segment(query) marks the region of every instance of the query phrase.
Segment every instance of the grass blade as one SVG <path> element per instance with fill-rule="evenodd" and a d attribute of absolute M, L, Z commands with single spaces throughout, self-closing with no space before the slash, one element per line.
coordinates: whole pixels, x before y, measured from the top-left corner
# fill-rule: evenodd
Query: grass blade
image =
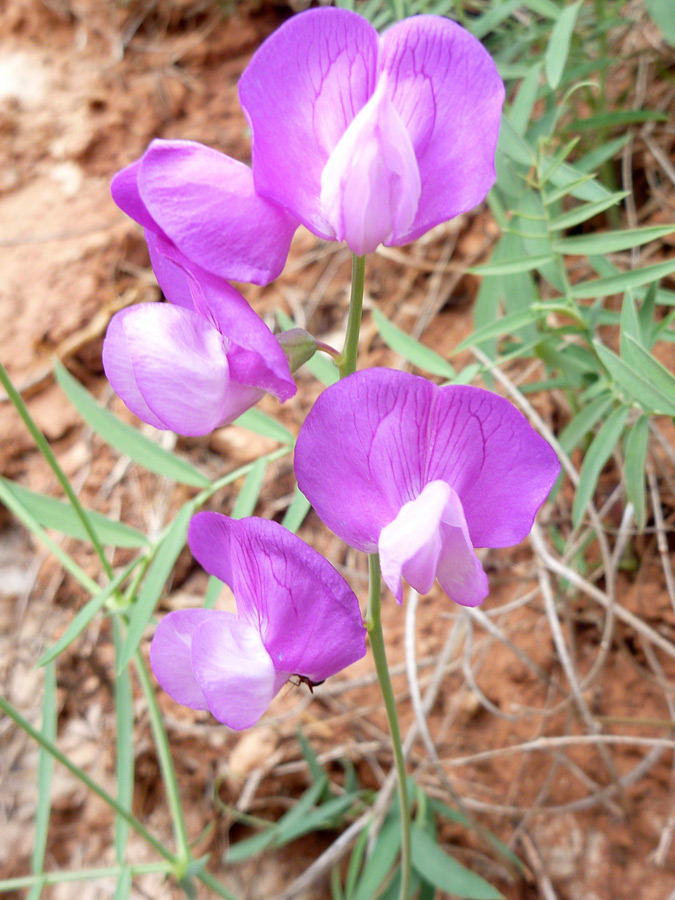
<path fill-rule="evenodd" d="M 37 875 L 43 874 L 51 806 L 51 787 L 54 763 L 53 757 L 42 746 L 39 751 L 38 772 L 38 800 L 35 821 L 35 832 L 31 863 L 32 872 Z M 41 731 L 46 740 L 53 742 L 56 738 L 57 720 L 56 677 L 54 664 L 49 664 L 45 670 L 44 695 L 42 709 L 42 722 Z M 38 889 L 37 897 L 41 891 L 42 886 L 35 885 Z"/>
<path fill-rule="evenodd" d="M 626 422 L 630 408 L 626 406 L 620 406 L 612 411 L 594 438 L 586 454 L 581 469 L 580 476 L 573 503 L 572 516 L 574 530 L 578 528 L 595 491 L 598 479 L 603 468 L 613 451 L 620 437 Z"/>
<path fill-rule="evenodd" d="M 625 479 L 627 496 L 635 509 L 635 519 L 639 529 L 643 529 L 646 521 L 645 474 L 645 463 L 649 433 L 649 417 L 642 414 L 628 431 L 625 448 Z"/>
<path fill-rule="evenodd" d="M 550 87 L 554 90 L 558 87 L 568 58 L 571 41 L 578 14 L 582 4 L 583 0 L 578 0 L 578 2 L 564 7 L 560 13 L 551 33 L 544 60 L 546 77 Z"/>
<path fill-rule="evenodd" d="M 261 457 L 254 462 L 253 466 L 247 476 L 237 498 L 232 511 L 232 518 L 237 519 L 247 517 L 252 515 L 257 504 L 262 487 L 267 467 L 268 461 L 265 457 Z"/>
<path fill-rule="evenodd" d="M 411 830 L 413 868 L 423 880 L 434 885 L 440 890 L 468 900 L 503 900 L 503 895 L 485 880 L 468 869 L 444 852 L 438 844 L 418 825 L 412 823 Z"/>
<path fill-rule="evenodd" d="M 378 309 L 372 309 L 372 315 L 380 335 L 387 345 L 406 360 L 421 369 L 432 374 L 451 380 L 455 374 L 454 368 L 441 356 L 425 346 L 390 322 Z"/>
<path fill-rule="evenodd" d="M 78 411 L 98 435 L 121 452 L 149 470 L 162 474 L 178 482 L 201 488 L 208 486 L 209 480 L 189 463 L 181 459 L 158 445 L 135 429 L 118 419 L 111 413 L 99 405 L 92 396 L 60 363 L 55 362 L 55 372 L 57 381 Z"/>
<path fill-rule="evenodd" d="M 311 504 L 297 486 L 296 486 L 293 498 L 282 520 L 282 525 L 292 532 L 296 533 L 311 508 Z"/>
<path fill-rule="evenodd" d="M 279 442 L 287 444 L 294 444 L 295 440 L 294 436 L 281 424 L 260 410 L 252 407 L 236 419 L 233 424 L 244 428 L 255 433 Z"/>

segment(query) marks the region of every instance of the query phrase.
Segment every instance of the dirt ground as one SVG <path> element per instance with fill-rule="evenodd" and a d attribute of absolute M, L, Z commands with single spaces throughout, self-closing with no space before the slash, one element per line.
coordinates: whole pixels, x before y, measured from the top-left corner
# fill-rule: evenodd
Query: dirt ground
<path fill-rule="evenodd" d="M 429 792 L 450 802 L 447 780 L 480 822 L 512 846 L 528 868 L 523 878 L 504 868 L 474 833 L 448 828 L 441 835 L 459 859 L 497 884 L 509 900 L 666 900 L 675 896 L 675 778 L 672 738 L 675 727 L 675 624 L 667 580 L 675 528 L 674 429 L 661 422 L 662 444 L 654 451 L 654 483 L 664 523 L 627 536 L 620 564 L 584 592 L 554 581 L 528 544 L 484 557 L 493 591 L 478 617 L 465 617 L 439 593 L 420 599 L 415 627 L 421 692 L 439 675 L 428 721 L 438 760 L 417 739 L 410 752 L 410 768 Z M 116 310 L 135 301 L 159 299 L 140 230 L 111 203 L 110 175 L 140 155 L 154 136 L 196 139 L 244 160 L 251 152 L 235 85 L 253 50 L 290 12 L 252 0 L 230 10 L 207 0 L 4 0 L 0 18 L 0 356 L 85 504 L 156 535 L 189 492 L 135 467 L 84 427 L 50 374 L 54 355 L 122 418 L 133 422 L 102 376 L 100 349 L 107 322 Z M 381 785 L 392 762 L 370 657 L 310 695 L 302 685 L 281 692 L 261 726 L 239 735 L 160 696 L 174 753 L 189 833 L 198 855 L 210 853 L 214 872 L 240 897 L 262 900 L 281 896 L 333 839 L 331 834 L 305 839 L 251 866 L 225 867 L 220 860 L 229 842 L 247 832 L 233 823 L 223 803 L 266 818 L 278 818 L 310 783 L 295 735 L 298 725 L 338 778 L 340 757 L 352 760 L 365 787 Z M 438 228 L 415 246 L 381 253 L 368 268 L 366 310 L 376 304 L 398 325 L 446 357 L 472 328 L 471 308 L 479 282 L 464 269 L 488 257 L 498 232 L 488 213 L 480 211 Z M 33 722 L 39 722 L 43 674 L 34 664 L 87 598 L 43 548 L 3 510 L 0 535 L 0 682 L 4 695 Z M 98 620 L 60 659 L 58 667 L 58 746 L 109 790 L 114 791 L 113 647 L 109 624 Z M 267 288 L 246 288 L 246 295 L 269 323 L 280 308 L 321 338 L 340 347 L 351 266 L 347 251 L 300 231 L 283 277 Z M 29 873 L 35 811 L 37 749 L 7 721 L 0 721 L 0 879 Z M 102 803 L 56 766 L 46 869 L 114 864 L 113 817 Z M 137 685 L 135 814 L 171 845 L 171 826 L 142 695 Z M 1 474 L 56 496 L 58 485 L 5 397 L 0 405 Z M 204 439 L 179 439 L 177 448 L 211 476 L 224 473 L 276 445 L 233 426 Z M 403 664 L 405 613 L 389 599 L 383 612 L 405 735 L 414 720 Z M 366 592 L 365 562 L 343 548 L 311 514 L 300 532 Z M 630 173 L 644 199 L 659 160 L 652 145 L 672 150 L 672 124 L 636 137 Z M 200 604 L 207 580 L 184 551 L 160 610 Z M 258 513 L 267 517 L 282 514 L 293 490 L 291 461 L 287 457 L 270 466 Z M 298 396 L 281 408 L 269 398 L 262 406 L 296 431 L 320 389 L 308 373 L 300 373 Z M 596 497 L 612 547 L 621 528 L 617 471 L 608 466 Z M 362 365 L 403 364 L 384 346 L 367 312 L 361 339 Z M 113 896 L 113 881 L 50 886 L 43 897 L 92 899 Z M 557 592 L 565 645 L 581 683 L 574 697 L 554 638 L 557 618 L 546 603 L 547 588 Z M 675 211 L 675 189 L 666 176 L 659 183 L 661 201 L 635 210 L 641 224 Z M 565 401 L 553 394 L 531 398 L 537 413 L 556 430 L 565 422 Z M 133 897 L 183 896 L 157 875 L 137 878 Z M 540 518 L 565 530 L 571 517 L 568 492 Z M 62 544 L 94 578 L 99 575 L 94 555 L 73 539 Z M 329 898 L 328 881 L 320 880 L 298 895 L 306 900 Z M 648 44 L 652 74 L 668 63 L 663 46 Z M 131 839 L 129 857 L 137 863 L 155 858 L 142 842 Z M 211 507 L 228 513 L 235 490 L 216 494 Z M 515 381 L 538 375 L 506 370 Z M 115 567 L 129 559 L 118 549 Z M 659 103 L 670 102 L 657 84 Z"/>

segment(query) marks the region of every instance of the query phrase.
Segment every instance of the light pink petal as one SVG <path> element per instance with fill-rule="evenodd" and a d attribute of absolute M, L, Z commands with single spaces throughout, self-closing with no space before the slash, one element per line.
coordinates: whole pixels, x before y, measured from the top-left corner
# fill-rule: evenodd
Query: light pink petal
<path fill-rule="evenodd" d="M 126 345 L 138 389 L 143 399 L 163 428 L 187 435 L 207 434 L 222 423 L 229 385 L 229 378 L 226 346 L 220 333 L 203 317 L 181 307 L 168 304 L 141 304 L 132 308 L 122 320 Z M 114 390 L 125 386 L 110 380 Z"/>
<path fill-rule="evenodd" d="M 400 604 L 402 600 L 403 579 L 422 595 L 429 592 L 435 580 L 441 549 L 441 519 L 452 489 L 445 482 L 435 481 L 425 486 L 419 496 L 402 507 L 394 520 L 384 527 L 380 535 L 378 545 L 383 579 Z"/>
<path fill-rule="evenodd" d="M 387 94 L 386 79 L 381 78 L 376 91 L 350 124 L 330 156 L 321 176 L 321 208 L 338 241 L 345 241 L 352 252 L 360 256 L 374 251 L 380 243 L 399 243 L 398 238 L 409 231 L 415 219 L 421 191 L 420 175 L 412 145 L 402 122 Z"/>
<path fill-rule="evenodd" d="M 157 230 L 157 226 L 149 213 L 140 195 L 138 184 L 138 176 L 143 159 L 143 156 L 118 172 L 113 178 L 111 184 L 111 193 L 114 201 L 120 209 L 146 229 Z"/>
<path fill-rule="evenodd" d="M 334 237 L 333 230 L 320 211 L 321 174 L 331 153 L 349 124 L 375 89 L 378 34 L 364 18 L 347 10 L 322 8 L 307 11 L 293 17 L 267 39 L 254 55 L 239 83 L 240 100 L 252 132 L 253 169 L 257 191 L 290 211 L 314 233 L 329 240 Z"/>
<path fill-rule="evenodd" d="M 143 421 L 160 429 L 166 429 L 166 425 L 150 408 L 143 396 L 137 382 L 123 323 L 129 315 L 133 316 L 136 306 L 119 311 L 114 315 L 108 326 L 102 349 L 102 358 L 104 370 L 109 381 L 115 391 L 131 411 Z"/>
<path fill-rule="evenodd" d="M 560 467 L 555 453 L 547 442 L 535 432 L 525 417 L 504 398 L 485 390 L 469 386 L 446 386 L 438 389 L 430 420 L 426 480 L 445 479 L 456 491 L 461 501 L 473 547 L 501 547 L 516 544 L 530 532 L 536 513 L 550 492 Z"/>
<path fill-rule="evenodd" d="M 165 238 L 146 228 L 145 235 L 150 257 L 151 264 L 158 283 L 165 297 L 170 302 L 194 311 L 194 305 L 185 268 L 188 262 L 182 254 Z"/>
<path fill-rule="evenodd" d="M 219 721 L 236 730 L 248 728 L 258 721 L 291 673 L 277 671 L 261 640 L 258 630 L 242 618 L 222 613 L 202 622 L 195 630 L 192 637 L 191 658 L 194 675 L 204 696 L 209 710 Z"/>
<path fill-rule="evenodd" d="M 187 258 L 206 271 L 223 279 L 266 284 L 278 276 L 283 269 L 297 221 L 276 205 L 256 194 L 251 170 L 243 164 L 201 144 L 188 141 L 172 141 L 154 140 L 144 155 L 138 176 L 139 193 L 153 221 Z"/>
<path fill-rule="evenodd" d="M 427 480 L 424 475 L 428 420 L 436 388 L 426 379 L 391 370 L 375 368 L 356 373 L 330 387 L 321 394 L 301 428 L 295 451 L 295 472 L 300 488 L 310 501 L 323 521 L 349 545 L 368 553 L 376 552 L 381 530 L 396 517 L 403 504 L 418 496 Z"/>
<path fill-rule="evenodd" d="M 494 159 L 504 96 L 504 87 L 493 60 L 477 39 L 460 26 L 446 18 L 424 15 L 409 18 L 393 26 L 381 38 L 380 70 L 386 74 L 393 103 L 407 130 L 414 148 L 421 176 L 422 192 L 415 221 L 406 233 L 398 233 L 393 243 L 405 243 L 413 240 L 434 226 L 476 206 L 484 199 L 495 180 Z"/>
<path fill-rule="evenodd" d="M 278 670 L 301 675 L 318 682 L 348 666 L 365 654 L 365 632 L 357 599 L 342 576 L 318 553 L 286 529 L 272 521 L 255 518 L 235 520 L 213 513 L 201 513 L 193 518 L 189 533 L 190 546 L 194 555 L 208 571 L 224 580 L 233 589 L 240 617 L 259 631 L 266 649 Z"/>
<path fill-rule="evenodd" d="M 443 513 L 441 529 L 442 533 L 442 548 L 438 564 L 437 576 L 441 586 L 449 598 L 460 605 L 473 607 L 481 603 L 489 593 L 488 579 L 473 549 L 462 505 L 455 491 L 451 491 Z"/>
<path fill-rule="evenodd" d="M 230 613 L 202 609 L 176 610 L 165 616 L 160 622 L 153 637 L 150 650 L 150 662 L 154 673 L 163 690 L 178 703 L 196 709 L 207 709 L 207 701 L 193 673 L 191 659 L 192 640 L 195 629 L 204 621 L 213 621 L 219 617 L 236 618 Z"/>

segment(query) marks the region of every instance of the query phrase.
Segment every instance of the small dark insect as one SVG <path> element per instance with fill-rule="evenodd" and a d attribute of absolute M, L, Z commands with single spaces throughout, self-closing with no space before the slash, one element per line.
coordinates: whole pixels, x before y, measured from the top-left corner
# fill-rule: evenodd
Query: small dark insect
<path fill-rule="evenodd" d="M 326 681 L 324 680 L 316 682 L 311 680 L 306 676 L 298 674 L 293 674 L 289 680 L 289 681 L 299 687 L 302 683 L 306 684 L 312 694 L 313 694 L 313 688 L 322 684 Z M 293 679 L 297 679 L 297 681 L 293 681 Z"/>

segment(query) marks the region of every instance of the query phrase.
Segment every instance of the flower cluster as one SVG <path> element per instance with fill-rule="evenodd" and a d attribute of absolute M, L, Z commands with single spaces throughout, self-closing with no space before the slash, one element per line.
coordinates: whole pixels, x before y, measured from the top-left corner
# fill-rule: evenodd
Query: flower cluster
<path fill-rule="evenodd" d="M 154 141 L 143 156 L 114 177 L 112 192 L 117 204 L 144 228 L 153 267 L 167 303 L 138 305 L 113 317 L 104 345 L 104 366 L 114 388 L 133 412 L 150 424 L 189 435 L 203 434 L 234 419 L 268 391 L 284 402 L 296 392 L 292 372 L 317 346 L 307 334 L 275 336 L 229 281 L 265 284 L 280 274 L 299 223 L 321 238 L 343 242 L 359 257 L 384 245 L 402 245 L 482 201 L 495 180 L 494 157 L 504 92 L 496 67 L 478 41 L 454 22 L 437 16 L 413 16 L 380 35 L 353 11 L 322 8 L 294 16 L 259 48 L 240 80 L 240 100 L 252 133 L 252 168 L 191 141 Z M 351 547 L 380 556 L 383 577 L 400 604 L 404 582 L 427 593 L 437 578 L 449 598 L 471 607 L 487 596 L 487 579 L 473 547 L 505 547 L 523 539 L 559 470 L 553 451 L 509 403 L 488 391 L 466 386 L 438 387 L 422 378 L 391 370 L 371 369 L 347 377 L 322 394 L 300 430 L 294 463 L 298 484 L 325 523 Z M 357 598 L 339 573 L 315 551 L 275 522 L 202 513 L 192 520 L 188 540 L 198 562 L 233 589 L 237 613 L 198 609 L 173 612 L 160 622 L 151 645 L 151 664 L 160 684 L 178 703 L 210 712 L 235 730 L 255 724 L 287 678 L 296 675 L 314 685 L 365 655 L 365 631 Z"/>

